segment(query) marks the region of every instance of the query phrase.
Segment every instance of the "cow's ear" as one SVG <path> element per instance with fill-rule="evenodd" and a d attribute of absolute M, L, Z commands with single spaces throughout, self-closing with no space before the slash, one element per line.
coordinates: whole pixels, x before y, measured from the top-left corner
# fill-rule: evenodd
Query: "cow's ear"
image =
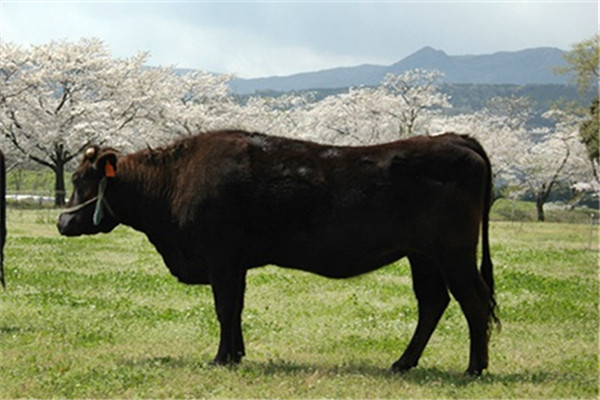
<path fill-rule="evenodd" d="M 101 154 L 97 159 L 94 165 L 96 170 L 97 170 L 104 176 L 108 178 L 114 178 L 116 174 L 118 157 L 116 153 L 112 151 L 108 151 Z"/>
<path fill-rule="evenodd" d="M 93 163 L 95 160 L 97 156 L 98 152 L 98 148 L 95 146 L 90 146 L 85 150 L 84 155 L 85 159 Z"/>

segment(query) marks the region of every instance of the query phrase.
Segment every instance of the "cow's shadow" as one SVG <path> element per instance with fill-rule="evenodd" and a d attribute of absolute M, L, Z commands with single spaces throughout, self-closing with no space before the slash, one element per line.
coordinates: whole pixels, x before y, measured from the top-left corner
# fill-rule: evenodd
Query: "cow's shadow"
<path fill-rule="evenodd" d="M 537 384 L 552 383 L 562 378 L 557 372 L 540 370 L 532 371 L 513 371 L 509 372 L 497 371 L 485 371 L 480 377 L 474 377 L 466 374 L 464 369 L 441 369 L 437 367 L 417 367 L 405 372 L 395 372 L 388 368 L 361 362 L 350 363 L 338 366 L 306 363 L 299 363 L 280 360 L 272 361 L 255 361 L 245 360 L 241 365 L 233 368 L 248 368 L 257 370 L 266 375 L 292 375 L 300 373 L 314 374 L 318 372 L 324 375 L 334 376 L 339 375 L 370 377 L 376 379 L 403 380 L 409 383 L 422 386 L 430 385 L 435 382 L 443 384 L 445 382 L 460 387 L 476 384 L 481 385 L 503 384 L 510 385 L 526 382 Z"/>
<path fill-rule="evenodd" d="M 472 382 L 475 378 L 466 375 L 463 371 L 455 370 L 448 371 L 435 368 L 423 368 L 419 367 L 405 372 L 395 372 L 388 368 L 382 366 L 365 363 L 359 361 L 352 363 L 346 363 L 342 365 L 331 365 L 304 363 L 298 363 L 278 360 L 265 362 L 257 361 L 243 361 L 249 366 L 246 368 L 252 368 L 266 375 L 281 375 L 303 373 L 312 374 L 318 372 L 324 375 L 333 376 L 343 375 L 346 376 L 360 376 L 381 379 L 399 379 L 418 384 L 426 384 L 435 381 L 451 381 L 455 384 L 459 384 L 463 383 L 466 385 Z M 245 368 L 243 364 L 238 368 Z"/>
<path fill-rule="evenodd" d="M 312 374 L 319 372 L 328 375 L 358 375 L 365 376 L 380 377 L 384 375 L 389 376 L 395 376 L 392 372 L 374 365 L 369 365 L 365 363 L 350 363 L 338 366 L 334 365 L 326 365 L 314 363 L 300 363 L 291 361 L 279 360 L 259 361 L 245 360 L 238 368 L 245 369 L 243 368 L 253 369 L 259 371 L 265 375 L 292 375 L 302 373 Z"/>
<path fill-rule="evenodd" d="M 481 377 L 467 376 L 463 370 L 455 369 L 441 369 L 437 367 L 417 367 L 402 373 L 394 372 L 389 368 L 358 361 L 339 365 L 316 363 L 307 363 L 282 360 L 272 360 L 264 361 L 247 359 L 240 364 L 232 366 L 213 366 L 208 359 L 200 359 L 189 356 L 160 356 L 121 360 L 125 364 L 131 366 L 136 365 L 161 367 L 166 368 L 194 370 L 202 370 L 220 368 L 229 371 L 244 373 L 250 371 L 254 374 L 259 374 L 267 376 L 296 376 L 300 374 L 307 374 L 311 375 L 317 373 L 327 376 L 359 376 L 377 379 L 403 380 L 409 383 L 422 386 L 430 385 L 434 382 L 440 383 L 447 382 L 459 387 L 470 385 L 476 383 L 481 385 L 494 384 L 505 384 L 509 385 L 525 382 L 540 384 L 554 382 L 561 377 L 551 371 L 513 371 L 508 373 L 491 371 L 485 371 Z"/>

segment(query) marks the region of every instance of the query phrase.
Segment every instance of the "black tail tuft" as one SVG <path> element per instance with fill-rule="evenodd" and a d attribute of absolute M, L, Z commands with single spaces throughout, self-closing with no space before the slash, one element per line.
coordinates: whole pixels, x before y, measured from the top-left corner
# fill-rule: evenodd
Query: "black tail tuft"
<path fill-rule="evenodd" d="M 494 324 L 500 331 L 501 327 L 501 323 L 496 314 L 497 306 L 495 298 L 495 292 L 493 272 L 493 265 L 490 254 L 489 235 L 489 215 L 492 203 L 492 196 L 493 184 L 491 164 L 490 160 L 482 146 L 474 139 L 467 136 L 463 136 L 467 141 L 468 146 L 480 156 L 484 161 L 487 167 L 483 201 L 484 205 L 482 219 L 482 252 L 481 275 L 490 292 L 489 306 L 490 310 L 490 331 Z"/>

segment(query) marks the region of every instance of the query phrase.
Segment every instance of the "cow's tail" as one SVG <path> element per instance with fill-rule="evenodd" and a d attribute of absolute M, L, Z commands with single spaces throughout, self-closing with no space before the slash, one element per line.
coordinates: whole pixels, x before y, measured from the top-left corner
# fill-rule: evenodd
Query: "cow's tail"
<path fill-rule="evenodd" d="M 491 321 L 499 329 L 501 325 L 500 321 L 496 314 L 497 303 L 495 299 L 495 288 L 493 272 L 493 264 L 491 259 L 489 239 L 489 216 L 492 203 L 492 199 L 493 183 L 491 165 L 490 161 L 485 151 L 481 148 L 482 152 L 481 154 L 485 161 L 487 169 L 486 177 L 484 201 L 484 209 L 482 217 L 482 253 L 481 274 L 484 281 L 487 285 L 490 291 L 490 299 L 489 301 Z"/>
<path fill-rule="evenodd" d="M 484 160 L 486 167 L 484 194 L 483 202 L 482 229 L 482 248 L 481 275 L 490 292 L 489 302 L 490 318 L 490 329 L 495 325 L 499 330 L 501 326 L 500 321 L 496 314 L 497 304 L 495 298 L 495 292 L 493 272 L 493 264 L 491 259 L 489 239 L 489 216 L 492 203 L 493 180 L 492 175 L 491 163 L 487 154 L 481 145 L 474 139 L 468 137 L 469 147 L 479 155 Z"/>
<path fill-rule="evenodd" d="M 5 195 L 6 191 L 6 176 L 4 154 L 0 150 L 0 282 L 3 288 L 5 288 L 4 259 L 4 246 L 6 235 L 6 199 Z"/>

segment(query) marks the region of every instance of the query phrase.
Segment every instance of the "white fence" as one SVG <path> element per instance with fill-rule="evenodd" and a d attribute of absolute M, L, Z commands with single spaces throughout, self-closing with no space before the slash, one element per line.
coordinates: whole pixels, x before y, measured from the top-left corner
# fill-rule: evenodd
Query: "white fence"
<path fill-rule="evenodd" d="M 7 202 L 17 203 L 24 204 L 36 204 L 40 206 L 50 206 L 54 205 L 55 200 L 54 195 L 50 193 L 38 192 L 6 192 L 6 198 Z"/>

